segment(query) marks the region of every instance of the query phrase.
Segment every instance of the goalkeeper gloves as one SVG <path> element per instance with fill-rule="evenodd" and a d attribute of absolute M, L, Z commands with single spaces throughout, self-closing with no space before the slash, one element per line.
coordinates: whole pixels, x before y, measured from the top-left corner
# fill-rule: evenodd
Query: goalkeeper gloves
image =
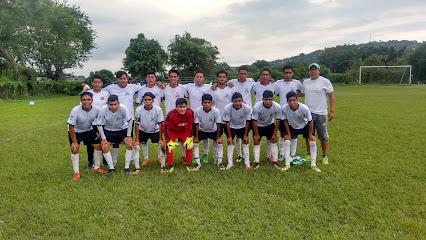
<path fill-rule="evenodd" d="M 186 146 L 189 150 L 193 148 L 193 137 L 187 137 L 186 141 L 184 142 L 184 146 Z"/>
<path fill-rule="evenodd" d="M 167 147 L 169 151 L 169 153 L 175 148 L 177 144 L 174 142 L 170 140 L 167 144 Z"/>

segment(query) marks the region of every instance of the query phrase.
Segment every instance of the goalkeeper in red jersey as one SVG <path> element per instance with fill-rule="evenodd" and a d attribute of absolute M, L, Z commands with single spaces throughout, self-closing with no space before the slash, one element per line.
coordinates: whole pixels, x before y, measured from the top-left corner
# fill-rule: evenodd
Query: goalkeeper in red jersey
<path fill-rule="evenodd" d="M 164 122 L 164 132 L 166 143 L 166 152 L 167 158 L 169 165 L 167 171 L 163 168 L 161 172 L 166 172 L 171 173 L 174 169 L 173 153 L 173 149 L 178 145 L 175 141 L 176 139 L 180 142 L 184 143 L 183 147 L 186 147 L 186 169 L 190 172 L 190 163 L 192 159 L 193 138 L 194 124 L 194 112 L 190 109 L 187 108 L 187 103 L 186 99 L 182 98 L 178 98 L 176 101 L 176 108 L 169 112 Z"/>

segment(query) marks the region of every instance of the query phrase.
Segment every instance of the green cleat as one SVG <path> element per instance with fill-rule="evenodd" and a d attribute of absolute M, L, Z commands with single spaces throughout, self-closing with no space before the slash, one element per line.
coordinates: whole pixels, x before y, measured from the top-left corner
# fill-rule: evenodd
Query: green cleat
<path fill-rule="evenodd" d="M 306 162 L 307 162 L 311 161 L 311 157 L 309 153 L 305 158 Z"/>
<path fill-rule="evenodd" d="M 324 156 L 322 160 L 322 164 L 327 165 L 329 164 L 328 157 L 329 156 Z"/>
<path fill-rule="evenodd" d="M 189 173 L 191 171 L 190 164 L 186 164 L 186 169 Z"/>
<path fill-rule="evenodd" d="M 316 166 L 311 166 L 312 169 L 316 172 L 321 172 L 321 170 Z"/>
<path fill-rule="evenodd" d="M 174 169 L 174 165 L 169 165 L 169 168 L 165 171 L 168 173 L 172 173 Z"/>
<path fill-rule="evenodd" d="M 280 170 L 285 171 L 287 171 L 290 167 L 290 165 L 286 165 Z"/>
<path fill-rule="evenodd" d="M 284 161 L 285 159 L 284 155 L 279 155 L 278 161 Z"/>
<path fill-rule="evenodd" d="M 208 163 L 208 154 L 203 154 L 203 163 Z"/>

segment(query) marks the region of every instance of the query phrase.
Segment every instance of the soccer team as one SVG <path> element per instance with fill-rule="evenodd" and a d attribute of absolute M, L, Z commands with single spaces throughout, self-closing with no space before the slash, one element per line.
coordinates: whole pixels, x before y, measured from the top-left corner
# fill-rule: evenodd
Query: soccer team
<path fill-rule="evenodd" d="M 323 156 L 322 163 L 328 164 L 328 148 L 327 117 L 330 122 L 334 116 L 334 94 L 331 82 L 320 75 L 320 66 L 313 62 L 309 67 L 310 78 L 301 82 L 292 78 L 294 73 L 291 65 L 283 66 L 283 80 L 273 81 L 270 69 L 263 69 L 257 82 L 248 77 L 248 67 L 244 65 L 238 68 L 238 78 L 228 81 L 227 71 L 221 70 L 216 73 L 218 84 L 204 84 L 204 74 L 200 71 L 195 72 L 194 83 L 182 85 L 178 83 L 180 73 L 172 68 L 168 74 L 169 84 L 162 84 L 156 80 L 155 72 L 150 71 L 145 74 L 146 85 L 128 84 L 128 74 L 122 70 L 116 73 L 116 83 L 103 88 L 103 79 L 95 74 L 92 79 L 92 89 L 88 91 L 83 90 L 80 94 L 81 103 L 72 109 L 67 122 L 71 152 L 71 159 L 74 172 L 73 181 L 80 180 L 79 163 L 79 148 L 82 141 L 87 147 L 89 165 L 86 169 L 109 176 L 114 173 L 118 155 L 119 145 L 124 143 L 126 147 L 124 172 L 135 175 L 140 173 L 139 153 L 141 144 L 144 158 L 143 167 L 150 162 L 148 155 L 148 140 L 158 145 L 158 157 L 161 167 L 161 173 L 171 173 L 174 169 L 173 151 L 180 142 L 182 153 L 182 162 L 188 171 L 198 171 L 201 167 L 199 142 L 203 141 L 202 163 L 208 163 L 209 140 L 212 140 L 212 149 L 213 161 L 220 170 L 230 170 L 234 165 L 232 156 L 236 147 L 238 155 L 236 162 L 243 162 L 246 169 L 258 169 L 260 165 L 260 145 L 262 137 L 266 137 L 267 158 L 277 170 L 287 171 L 294 164 L 299 164 L 305 160 L 296 156 L 297 140 L 298 135 L 302 135 L 306 141 L 307 152 L 306 161 L 311 161 L 311 168 L 316 172 L 322 172 L 315 163 L 317 154 L 315 132 L 321 142 Z M 250 165 L 249 132 L 253 131 L 253 142 L 254 166 Z M 227 135 L 227 166 L 223 166 L 223 132 Z M 164 119 L 161 101 L 165 102 L 166 117 Z M 274 101 L 274 93 L 280 98 L 279 104 Z M 285 165 L 281 168 L 277 163 L 285 159 Z M 305 96 L 305 104 L 299 102 L 298 98 Z M 255 94 L 255 104 L 252 105 L 251 93 Z M 130 171 L 130 163 L 135 165 L 135 171 Z M 110 169 L 105 171 L 101 166 L 101 162 Z M 327 96 L 329 100 L 330 111 L 328 111 Z M 190 102 L 192 108 L 188 107 L 187 98 Z M 133 141 L 133 128 L 135 128 L 135 137 Z M 134 112 L 134 106 L 141 104 Z M 133 99 L 137 93 L 136 103 Z M 166 170 L 166 155 L 168 166 Z M 192 168 L 191 161 L 195 164 Z"/>

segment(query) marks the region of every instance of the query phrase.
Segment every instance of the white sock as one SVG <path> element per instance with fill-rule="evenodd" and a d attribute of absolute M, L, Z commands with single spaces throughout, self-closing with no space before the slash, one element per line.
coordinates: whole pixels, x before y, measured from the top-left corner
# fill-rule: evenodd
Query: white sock
<path fill-rule="evenodd" d="M 186 155 L 186 146 L 185 148 L 184 143 L 180 143 L 181 147 L 182 157 L 185 157 Z"/>
<path fill-rule="evenodd" d="M 199 143 L 194 143 L 193 150 L 193 155 L 195 159 L 197 164 L 200 165 L 201 165 L 199 153 Z"/>
<path fill-rule="evenodd" d="M 205 154 L 208 154 L 209 150 L 209 139 L 204 139 L 203 142 L 203 151 L 204 149 L 203 153 Z"/>
<path fill-rule="evenodd" d="M 254 159 L 256 163 L 259 163 L 260 159 L 260 144 L 258 145 L 254 145 L 253 152 L 254 150 Z"/>
<path fill-rule="evenodd" d="M 271 152 L 273 160 L 273 162 L 277 162 L 278 158 L 278 148 L 277 143 L 270 143 L 271 147 Z"/>
<path fill-rule="evenodd" d="M 143 155 L 145 160 L 148 159 L 149 159 L 148 150 L 148 143 L 143 143 L 142 145 Z"/>
<path fill-rule="evenodd" d="M 237 150 L 238 156 L 241 157 L 242 157 L 241 146 L 242 139 L 241 138 L 235 137 L 235 146 Z"/>
<path fill-rule="evenodd" d="M 266 143 L 267 147 L 267 159 L 268 157 L 268 160 L 271 155 L 271 144 L 267 139 L 266 141 L 267 145 Z"/>
<path fill-rule="evenodd" d="M 102 159 L 102 150 L 96 150 L 95 148 L 94 155 L 94 169 L 98 169 L 100 166 Z"/>
<path fill-rule="evenodd" d="M 158 158 L 160 158 L 160 161 L 161 167 L 165 167 L 165 153 L 161 147 L 160 146 L 159 144 L 158 146 Z"/>
<path fill-rule="evenodd" d="M 125 158 L 125 169 L 128 169 L 130 164 L 131 159 L 133 152 L 134 151 L 130 150 L 126 149 Z"/>
<path fill-rule="evenodd" d="M 222 163 L 223 153 L 223 144 L 217 144 L 217 161 L 218 165 L 220 163 Z"/>
<path fill-rule="evenodd" d="M 114 169 L 114 166 L 112 160 L 112 156 L 110 151 L 106 152 L 108 153 L 103 153 L 103 155 L 108 165 L 109 169 Z"/>
<path fill-rule="evenodd" d="M 297 137 L 296 139 L 292 139 L 291 142 L 291 154 L 289 155 L 293 156 L 296 155 L 297 143 Z"/>
<path fill-rule="evenodd" d="M 248 166 L 250 166 L 250 157 L 249 144 L 243 144 L 243 149 L 245 164 Z"/>
<path fill-rule="evenodd" d="M 291 141 L 289 140 L 285 140 L 285 144 L 284 142 L 285 148 L 284 154 L 285 160 L 285 165 L 290 165 L 291 160 L 290 153 L 290 149 Z"/>
<path fill-rule="evenodd" d="M 218 156 L 218 145 L 214 139 L 212 142 L 212 149 L 213 161 L 216 162 L 217 162 Z M 222 156 L 223 154 L 223 147 L 222 149 Z"/>
<path fill-rule="evenodd" d="M 284 138 L 280 138 L 279 145 L 279 152 L 280 156 L 284 156 Z"/>
<path fill-rule="evenodd" d="M 233 152 L 235 147 L 233 146 L 235 145 L 228 145 L 227 149 L 228 161 L 228 165 L 233 165 Z"/>
<path fill-rule="evenodd" d="M 79 173 L 79 153 L 75 154 L 72 154 L 71 152 L 71 159 L 74 172 L 75 173 Z"/>
<path fill-rule="evenodd" d="M 133 151 L 133 157 L 132 159 L 134 160 L 135 166 L 136 169 L 140 168 L 139 161 L 140 163 L 139 159 L 140 161 L 140 146 L 136 146 L 132 151 Z"/>
<path fill-rule="evenodd" d="M 112 162 L 115 168 L 116 164 L 117 166 L 117 161 L 119 150 L 119 148 L 113 148 L 112 155 Z"/>
<path fill-rule="evenodd" d="M 314 141 L 309 141 L 310 148 L 311 162 L 311 166 L 315 166 L 316 164 L 317 151 L 316 146 L 316 142 Z"/>

